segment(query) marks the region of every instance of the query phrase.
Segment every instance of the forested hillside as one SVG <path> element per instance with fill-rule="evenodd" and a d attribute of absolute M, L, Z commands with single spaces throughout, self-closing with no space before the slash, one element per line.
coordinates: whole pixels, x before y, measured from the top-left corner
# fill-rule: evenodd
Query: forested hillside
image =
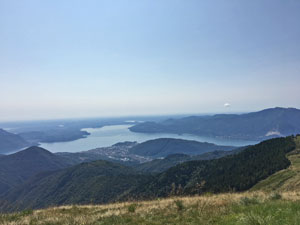
<path fill-rule="evenodd" d="M 44 149 L 37 147 L 31 147 L 21 151 L 13 154 L 0 157 L 0 195 L 7 191 L 20 185 L 32 176 L 42 172 L 48 171 L 52 171 L 60 169 L 65 168 L 70 165 L 61 158 Z"/>
<path fill-rule="evenodd" d="M 184 154 L 173 154 L 166 157 L 162 159 L 155 159 L 149 162 L 146 162 L 141 164 L 133 165 L 135 166 L 133 167 L 139 171 L 147 173 L 159 173 L 164 171 L 176 165 L 187 161 L 204 160 L 210 160 L 219 158 L 234 154 L 236 154 L 243 150 L 245 148 L 240 148 L 230 151 L 217 151 L 209 152 L 194 156 L 192 156 Z"/>
<path fill-rule="evenodd" d="M 287 158 L 290 160 L 291 164 L 289 167 L 283 170 L 277 172 L 256 184 L 251 190 L 256 191 L 265 191 L 269 192 L 274 191 L 278 192 L 289 191 L 296 191 L 300 190 L 300 136 L 297 136 L 295 140 L 296 144 L 296 149 L 292 151 L 287 154 Z"/>
<path fill-rule="evenodd" d="M 293 136 L 284 138 L 280 138 L 268 140 L 256 145 L 247 147 L 239 153 L 218 159 L 203 161 L 205 160 L 191 161 L 182 163 L 154 176 L 142 174 L 129 167 L 105 161 L 98 161 L 80 164 L 69 168 L 47 174 L 41 174 L 30 180 L 23 185 L 18 187 L 1 197 L 1 210 L 13 210 L 29 208 L 38 208 L 47 207 L 53 205 L 99 203 L 106 203 L 106 202 L 143 199 L 149 199 L 159 197 L 166 197 L 172 195 L 187 195 L 202 194 L 207 192 L 214 193 L 238 191 L 242 191 L 247 190 L 257 183 L 280 170 L 286 168 L 290 165 L 290 161 L 286 158 L 286 154 L 295 149 L 296 145 Z"/>
<path fill-rule="evenodd" d="M 138 175 L 132 168 L 106 161 L 100 160 L 88 163 L 84 163 L 62 170 L 40 174 L 34 177 L 14 190 L 5 194 L 5 196 L 0 197 L 0 209 L 10 210 L 30 208 L 41 208 L 53 205 L 72 204 L 105 203 L 115 201 L 127 191 L 131 190 L 131 188 L 137 186 L 138 183 L 143 183 L 149 176 Z"/>
<path fill-rule="evenodd" d="M 286 158 L 286 154 L 295 149 L 296 145 L 293 136 L 285 138 L 280 138 L 268 140 L 247 148 L 238 154 L 228 156 L 218 159 L 206 161 L 192 161 L 183 163 L 171 168 L 160 174 L 149 182 L 139 186 L 130 193 L 131 196 L 146 198 L 153 197 L 165 197 L 174 194 L 201 194 L 207 192 L 215 193 L 233 191 L 243 191 L 250 188 L 261 180 L 282 169 L 286 168 L 290 165 L 290 161 Z"/>

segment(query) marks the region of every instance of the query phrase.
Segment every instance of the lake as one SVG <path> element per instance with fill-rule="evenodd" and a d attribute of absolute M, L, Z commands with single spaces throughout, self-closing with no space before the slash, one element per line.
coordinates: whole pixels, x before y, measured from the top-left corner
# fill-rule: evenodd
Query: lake
<path fill-rule="evenodd" d="M 98 128 L 89 128 L 81 129 L 91 133 L 85 138 L 80 139 L 73 141 L 66 142 L 46 143 L 41 143 L 40 147 L 44 148 L 52 152 L 76 152 L 88 150 L 100 147 L 106 147 L 110 146 L 119 142 L 130 141 L 135 141 L 140 143 L 148 140 L 160 138 L 177 138 L 189 140 L 193 140 L 201 142 L 208 142 L 220 145 L 242 146 L 256 143 L 258 142 L 251 141 L 233 140 L 205 137 L 198 136 L 187 134 L 180 135 L 174 134 L 161 134 L 163 133 L 151 134 L 137 133 L 131 132 L 128 128 L 133 125 L 111 125 Z"/>

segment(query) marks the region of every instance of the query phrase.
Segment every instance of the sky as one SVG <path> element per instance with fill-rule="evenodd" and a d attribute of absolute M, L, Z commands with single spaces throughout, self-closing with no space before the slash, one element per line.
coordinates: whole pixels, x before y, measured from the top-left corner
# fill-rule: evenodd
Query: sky
<path fill-rule="evenodd" d="M 200 113 L 225 113 L 254 111 L 275 106 L 300 108 L 300 0 L 112 0 L 53 0 L 49 1 L 35 0 L 0 0 L 0 121 L 112 116 Z"/>

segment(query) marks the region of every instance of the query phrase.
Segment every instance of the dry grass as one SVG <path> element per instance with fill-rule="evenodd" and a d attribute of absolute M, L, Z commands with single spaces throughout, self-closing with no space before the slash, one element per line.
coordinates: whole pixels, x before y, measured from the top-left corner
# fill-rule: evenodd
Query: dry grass
<path fill-rule="evenodd" d="M 119 219 L 123 221 L 124 218 L 133 219 L 138 218 L 146 224 L 164 224 L 162 223 L 155 223 L 155 217 L 157 221 L 164 219 L 168 219 L 172 222 L 176 215 L 179 222 L 180 220 L 179 216 L 190 218 L 192 220 L 202 220 L 208 222 L 205 224 L 215 224 L 209 222 L 211 218 L 229 214 L 235 205 L 243 205 L 259 203 L 260 204 L 271 201 L 275 193 L 255 192 L 246 192 L 244 193 L 232 193 L 200 196 L 160 199 L 152 201 L 128 202 L 103 205 L 62 206 L 40 210 L 23 212 L 23 213 L 0 215 L 0 223 L 4 225 L 17 225 L 46 224 L 50 225 L 59 224 L 73 225 L 78 224 L 82 225 L 93 224 L 119 224 L 112 222 L 106 223 L 105 221 L 117 220 Z M 280 201 L 300 202 L 300 192 L 285 192 L 280 194 Z M 184 207 L 184 212 L 179 212 L 174 201 L 180 201 Z M 135 210 L 131 213 L 128 207 L 135 203 Z M 125 224 L 145 224 L 143 223 L 129 222 Z M 177 223 L 180 224 L 191 224 L 189 223 Z"/>

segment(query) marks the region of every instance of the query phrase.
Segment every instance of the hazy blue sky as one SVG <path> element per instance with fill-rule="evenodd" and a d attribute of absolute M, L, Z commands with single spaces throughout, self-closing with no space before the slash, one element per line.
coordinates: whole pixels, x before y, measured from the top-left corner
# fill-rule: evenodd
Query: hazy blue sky
<path fill-rule="evenodd" d="M 167 0 L 131 1 L 119 0 L 96 1 L 54 0 L 45 1 L 39 0 L 0 0 L 0 120 L 127 115 L 252 111 L 268 107 L 281 106 L 300 107 L 300 0 Z M 231 107 L 224 107 L 224 103 L 229 103 Z"/>

